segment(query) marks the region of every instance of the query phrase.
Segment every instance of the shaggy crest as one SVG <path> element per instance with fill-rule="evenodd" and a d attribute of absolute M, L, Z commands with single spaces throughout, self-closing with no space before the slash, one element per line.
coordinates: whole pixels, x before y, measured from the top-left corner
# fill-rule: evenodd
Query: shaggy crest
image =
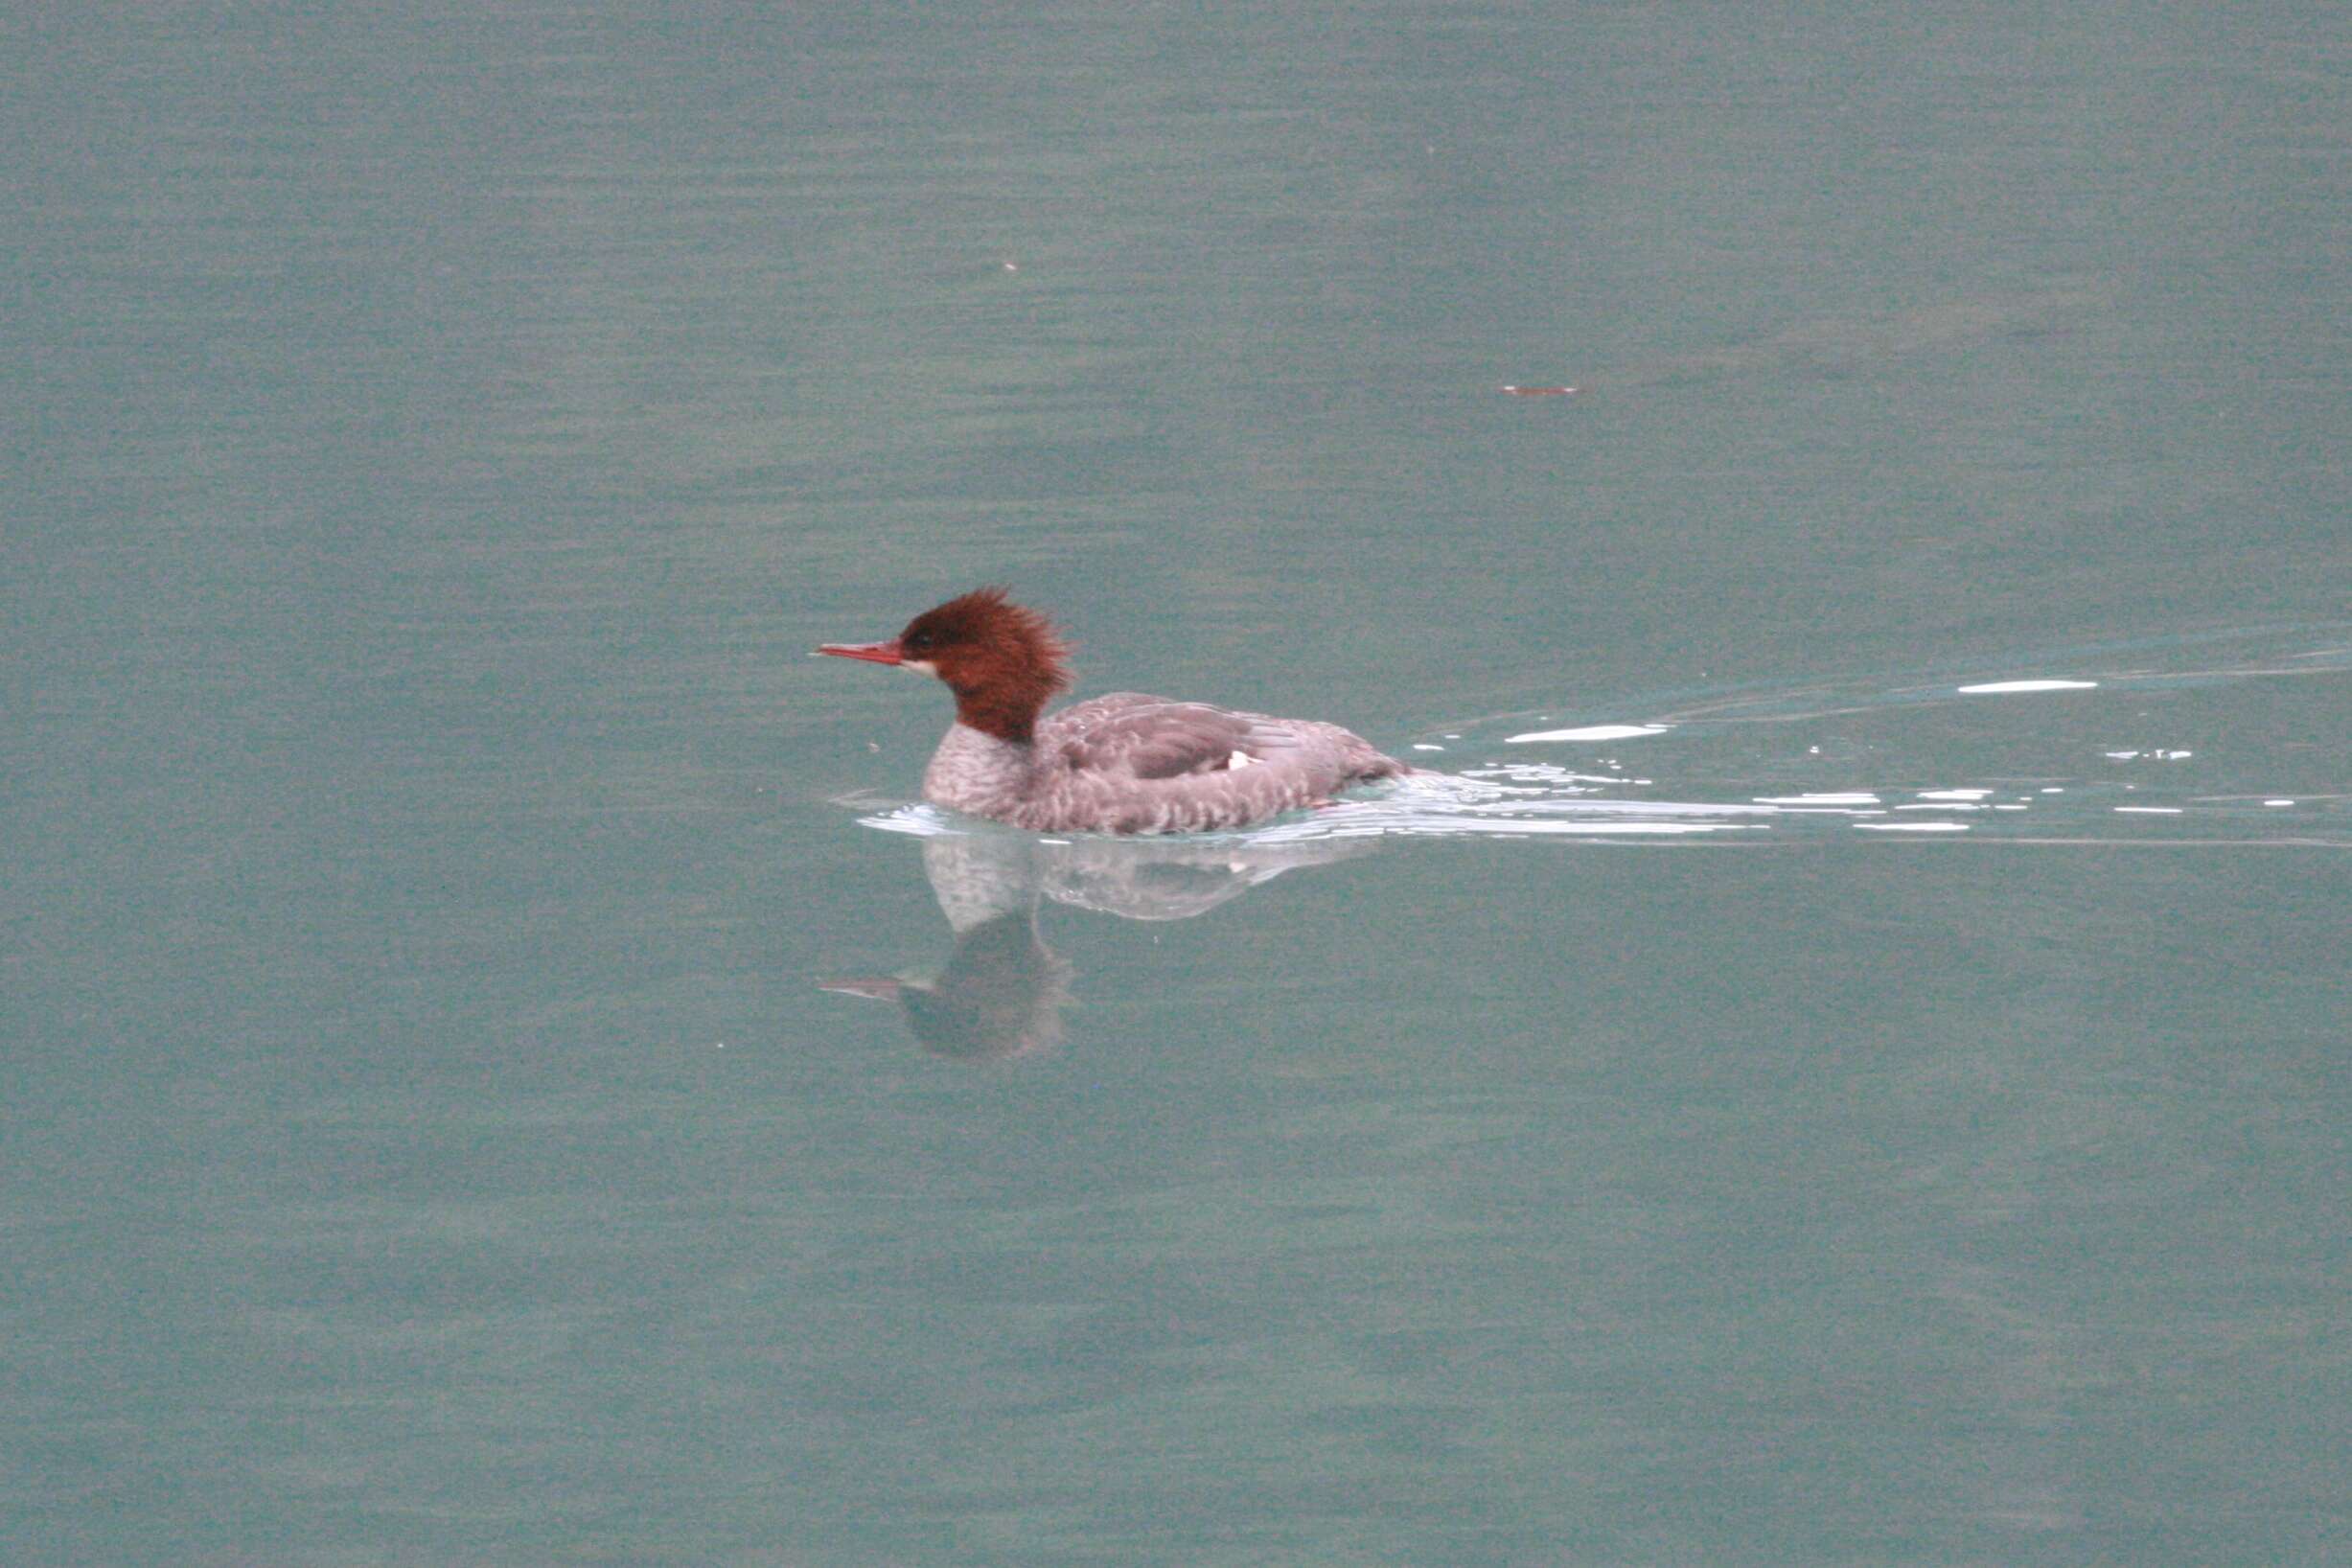
<path fill-rule="evenodd" d="M 1013 603 L 1003 588 L 987 587 L 961 595 L 914 617 L 900 634 L 899 643 L 907 660 L 930 663 L 957 697 L 958 722 L 1003 739 L 1025 743 L 1032 739 L 1036 718 L 1050 696 L 1069 687 L 1068 646 L 1043 614 Z"/>

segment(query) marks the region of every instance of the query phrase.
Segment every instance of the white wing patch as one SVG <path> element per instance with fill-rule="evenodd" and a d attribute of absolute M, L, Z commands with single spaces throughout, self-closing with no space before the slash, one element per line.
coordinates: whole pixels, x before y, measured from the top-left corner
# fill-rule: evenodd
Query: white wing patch
<path fill-rule="evenodd" d="M 1247 767 L 1257 765 L 1257 760 L 1245 751 L 1236 749 L 1230 754 L 1227 763 L 1228 771 L 1238 771 Z"/>

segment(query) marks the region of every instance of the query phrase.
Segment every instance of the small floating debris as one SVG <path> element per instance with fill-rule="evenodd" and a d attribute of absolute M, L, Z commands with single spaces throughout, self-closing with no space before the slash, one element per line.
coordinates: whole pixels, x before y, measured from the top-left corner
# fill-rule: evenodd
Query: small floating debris
<path fill-rule="evenodd" d="M 1565 397 L 1575 395 L 1580 389 L 1567 385 L 1523 385 L 1512 383 L 1505 383 L 1500 390 L 1506 394 L 1518 397 Z"/>

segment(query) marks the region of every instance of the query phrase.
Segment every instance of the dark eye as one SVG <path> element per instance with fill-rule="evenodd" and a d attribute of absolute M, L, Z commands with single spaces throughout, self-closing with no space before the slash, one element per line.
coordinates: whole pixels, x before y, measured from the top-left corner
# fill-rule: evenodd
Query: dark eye
<path fill-rule="evenodd" d="M 928 653 L 935 647 L 936 639 L 934 635 L 927 631 L 913 633 L 906 638 L 904 646 L 908 652 L 917 654 Z"/>

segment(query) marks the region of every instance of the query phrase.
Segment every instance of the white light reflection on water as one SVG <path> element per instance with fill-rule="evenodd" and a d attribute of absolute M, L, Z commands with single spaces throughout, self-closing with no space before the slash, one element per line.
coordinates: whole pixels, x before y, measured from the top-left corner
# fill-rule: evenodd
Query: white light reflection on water
<path fill-rule="evenodd" d="M 1672 726 L 1653 724 L 1603 724 L 1591 726 L 1515 734 L 1505 737 L 1505 744 L 1520 744 L 1613 740 L 1644 737 L 1665 733 Z"/>

